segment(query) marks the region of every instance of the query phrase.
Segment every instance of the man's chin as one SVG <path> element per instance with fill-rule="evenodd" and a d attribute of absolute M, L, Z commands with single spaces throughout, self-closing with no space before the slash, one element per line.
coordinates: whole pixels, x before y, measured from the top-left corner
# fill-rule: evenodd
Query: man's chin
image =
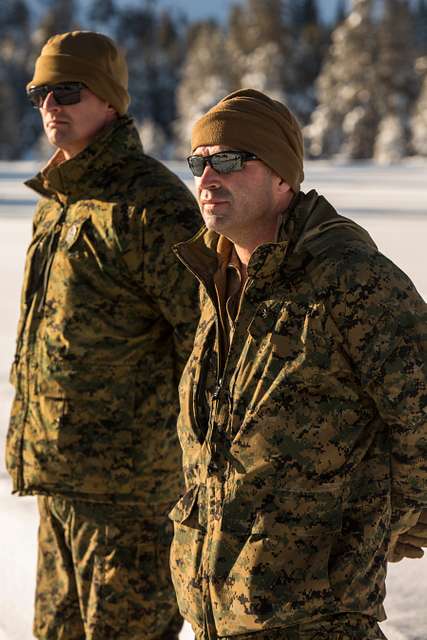
<path fill-rule="evenodd" d="M 48 135 L 47 133 L 47 138 L 51 145 L 52 145 L 56 147 L 61 147 L 62 145 L 65 141 L 64 137 L 59 134 L 59 132 L 55 131 L 50 131 Z"/>
<path fill-rule="evenodd" d="M 226 221 L 223 216 L 219 215 L 207 214 L 204 213 L 203 216 L 206 227 L 211 230 L 218 231 L 222 230 L 222 229 L 226 228 Z"/>

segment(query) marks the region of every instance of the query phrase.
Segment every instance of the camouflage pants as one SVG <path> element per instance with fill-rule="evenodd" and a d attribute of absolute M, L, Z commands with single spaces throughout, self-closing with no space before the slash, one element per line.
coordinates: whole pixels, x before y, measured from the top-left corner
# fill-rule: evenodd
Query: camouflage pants
<path fill-rule="evenodd" d="M 225 637 L 221 636 L 218 640 L 387 640 L 375 620 L 367 616 L 356 614 L 342 614 L 330 618 L 326 618 L 313 623 L 305 624 L 279 629 L 271 629 L 267 631 Z M 206 636 L 202 635 L 196 635 L 196 640 L 204 640 Z"/>
<path fill-rule="evenodd" d="M 169 547 L 172 533 L 170 523 L 166 515 L 167 506 L 150 515 L 135 505 L 102 504 L 51 497 L 39 497 L 40 523 L 34 633 L 37 638 L 44 640 L 177 640 L 182 625 L 169 572 Z"/>

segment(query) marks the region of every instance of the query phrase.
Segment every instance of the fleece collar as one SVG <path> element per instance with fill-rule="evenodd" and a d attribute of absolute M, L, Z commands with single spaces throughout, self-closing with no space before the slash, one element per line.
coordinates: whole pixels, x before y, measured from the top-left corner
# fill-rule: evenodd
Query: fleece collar
<path fill-rule="evenodd" d="M 284 214 L 277 241 L 259 246 L 251 256 L 248 266 L 248 278 L 252 278 L 260 284 L 268 283 L 273 287 L 285 277 L 291 277 L 292 273 L 300 272 L 308 260 L 342 244 L 357 242 L 377 248 L 369 234 L 354 222 L 338 214 L 325 198 L 313 190 L 306 194 L 301 191 Z M 220 235 L 203 227 L 190 241 L 176 245 L 175 251 L 184 263 L 208 288 L 212 287 L 213 276 L 220 266 L 221 254 L 218 250 Z"/>
<path fill-rule="evenodd" d="M 140 156 L 143 151 L 140 139 L 131 117 L 123 116 L 101 131 L 87 147 L 74 157 L 65 161 L 60 150 L 56 152 L 41 172 L 25 183 L 29 187 L 41 195 L 67 203 L 84 198 L 96 198 L 103 194 L 113 178 L 115 173 L 135 156 Z"/>

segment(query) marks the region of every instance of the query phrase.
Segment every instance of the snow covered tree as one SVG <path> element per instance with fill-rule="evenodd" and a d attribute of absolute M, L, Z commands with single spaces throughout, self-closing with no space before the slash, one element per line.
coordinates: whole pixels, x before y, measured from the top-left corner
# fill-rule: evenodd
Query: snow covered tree
<path fill-rule="evenodd" d="M 52 35 L 82 28 L 77 16 L 78 12 L 77 7 L 76 0 L 45 0 L 45 11 L 33 35 L 32 39 L 34 55 L 38 56 L 41 48 Z"/>
<path fill-rule="evenodd" d="M 422 79 L 423 77 L 421 90 L 415 107 L 411 121 L 412 143 L 413 150 L 418 154 L 423 156 L 427 156 L 427 56 L 417 59 L 417 69 Z"/>
<path fill-rule="evenodd" d="M 117 16 L 117 9 L 114 0 L 92 0 L 86 7 L 86 20 L 93 30 L 101 30 L 105 33 L 109 25 Z"/>
<path fill-rule="evenodd" d="M 381 162 L 395 162 L 409 151 L 409 116 L 419 90 L 419 83 L 415 70 L 415 49 L 412 45 L 413 21 L 408 0 L 353 0 L 351 14 L 335 30 L 332 36 L 332 46 L 317 83 L 319 103 L 306 130 L 309 152 L 314 156 L 330 155 L 340 153 L 345 157 L 357 159 L 374 157 Z"/>
<path fill-rule="evenodd" d="M 278 0 L 247 0 L 245 4 L 233 8 L 231 12 L 228 31 L 227 47 L 232 71 L 232 78 L 235 88 L 249 87 L 263 91 L 273 98 L 288 101 L 288 90 L 295 85 L 295 79 L 292 62 L 292 41 L 290 29 L 286 22 L 289 17 L 289 3 Z"/>
<path fill-rule="evenodd" d="M 153 156 L 159 159 L 163 159 L 168 158 L 170 154 L 167 139 L 164 131 L 156 122 L 149 118 L 145 118 L 138 128 L 138 131 L 142 140 L 145 153 Z"/>
<path fill-rule="evenodd" d="M 373 21 L 373 0 L 353 0 L 352 9 L 349 15 L 335 30 L 332 35 L 332 43 L 317 83 L 319 105 L 312 115 L 311 122 L 305 129 L 309 153 L 315 157 L 341 153 L 350 158 L 368 158 L 372 156 L 373 145 L 378 123 L 378 119 L 373 99 L 375 91 L 375 66 L 376 56 L 375 25 Z"/>
<path fill-rule="evenodd" d="M 288 1 L 280 0 L 246 0 L 246 3 L 239 7 L 233 9 L 230 17 L 229 36 L 231 40 L 235 39 L 242 54 L 247 54 L 254 51 L 258 46 L 262 46 L 269 42 L 273 42 L 279 45 L 286 51 L 289 45 L 289 34 L 284 19 L 288 12 Z"/>
<path fill-rule="evenodd" d="M 114 36 L 117 42 L 121 43 L 126 55 L 129 72 L 129 85 L 131 89 L 131 112 L 139 120 L 153 116 L 154 112 L 153 96 L 157 82 L 156 58 L 157 52 L 156 33 L 157 29 L 155 13 L 151 6 L 145 2 L 142 7 L 134 6 L 128 6 L 125 11 L 120 11 L 118 17 Z"/>
<path fill-rule="evenodd" d="M 347 14 L 346 7 L 347 3 L 346 0 L 339 0 L 336 8 L 336 12 L 334 21 L 334 25 L 337 26 L 342 23 L 345 19 Z"/>
<path fill-rule="evenodd" d="M 292 45 L 290 49 L 292 53 L 290 60 L 292 66 L 294 79 L 287 91 L 289 105 L 300 119 L 303 124 L 307 123 L 317 104 L 315 89 L 315 82 L 318 76 L 330 42 L 329 29 L 323 25 L 320 20 L 315 0 L 301 0 L 292 4 L 292 26 L 291 30 L 292 36 Z M 289 65 L 289 55 L 284 63 Z"/>
<path fill-rule="evenodd" d="M 427 55 L 427 0 L 418 0 L 414 14 L 415 45 L 417 49 L 417 55 L 422 56 Z"/>
<path fill-rule="evenodd" d="M 178 88 L 177 96 L 178 116 L 175 126 L 175 130 L 178 144 L 176 152 L 178 157 L 186 156 L 189 152 L 189 145 L 192 125 L 199 117 L 234 88 L 231 84 L 229 73 L 230 66 L 226 48 L 224 31 L 214 22 L 206 21 L 193 26 L 190 35 L 190 42 L 182 72 L 181 82 Z"/>
<path fill-rule="evenodd" d="M 31 57 L 30 50 L 30 17 L 28 8 L 25 0 L 6 0 L 3 4 L 0 13 L 0 30 L 1 34 L 0 47 L 0 157 L 7 159 L 17 158 L 23 153 L 27 151 L 32 142 L 34 135 L 33 131 L 38 125 L 38 119 L 34 111 L 29 107 L 25 94 L 25 86 L 29 79 L 28 66 L 28 61 Z"/>
<path fill-rule="evenodd" d="M 139 122 L 150 120 L 161 128 L 166 136 L 172 136 L 172 124 L 176 116 L 176 107 L 175 96 L 179 78 L 179 72 L 184 54 L 184 42 L 178 28 L 172 18 L 165 12 L 157 12 L 153 2 L 146 1 L 142 7 L 128 7 L 120 11 L 116 19 L 116 25 L 112 36 L 125 48 L 129 71 L 129 83 L 131 98 L 130 111 Z"/>
<path fill-rule="evenodd" d="M 280 77 L 275 77 L 274 82 L 278 83 L 275 93 L 281 93 L 289 79 L 288 74 L 289 66 L 284 65 L 284 57 L 289 54 L 291 42 L 289 31 L 284 22 L 284 16 L 286 12 L 286 5 L 280 0 L 246 0 L 245 4 L 233 8 L 230 17 L 228 33 L 228 48 L 240 86 L 248 86 L 245 77 L 248 73 L 251 77 L 255 72 L 260 80 L 260 74 L 268 73 L 268 69 L 264 69 L 264 56 L 262 52 L 267 47 L 274 56 L 271 62 L 274 66 L 273 75 L 277 74 L 277 68 L 281 69 Z M 273 80 L 263 79 L 262 84 L 273 85 Z M 261 67 L 258 73 L 254 66 L 259 59 Z"/>
<path fill-rule="evenodd" d="M 180 72 L 185 56 L 185 45 L 182 33 L 182 24 L 173 20 L 167 12 L 163 11 L 158 17 L 157 32 L 157 44 L 158 48 L 157 65 L 157 79 L 156 93 L 153 99 L 155 120 L 162 128 L 168 138 L 173 136 L 173 124 L 177 115 L 176 98 L 177 89 L 180 79 Z"/>
<path fill-rule="evenodd" d="M 409 149 L 410 133 L 410 114 L 419 91 L 419 83 L 415 68 L 415 61 L 416 53 L 413 44 L 413 24 L 411 12 L 407 0 L 385 0 L 383 6 L 383 15 L 379 23 L 377 40 L 378 54 L 376 65 L 376 85 L 375 100 L 378 113 L 380 117 L 379 130 L 374 149 L 374 158 L 382 162 L 395 162 L 407 154 Z"/>
<path fill-rule="evenodd" d="M 250 87 L 266 93 L 272 98 L 282 101 L 286 99 L 282 81 L 283 71 L 281 52 L 278 45 L 272 41 L 259 46 L 245 57 L 244 69 L 240 81 L 241 87 Z"/>
<path fill-rule="evenodd" d="M 393 113 L 389 113 L 380 120 L 374 148 L 374 157 L 377 162 L 384 164 L 391 164 L 399 162 L 406 153 L 408 141 L 405 135 L 404 128 L 400 117 Z"/>
<path fill-rule="evenodd" d="M 294 0 L 289 9 L 292 24 L 298 29 L 302 29 L 309 24 L 317 23 L 319 18 L 316 0 Z"/>

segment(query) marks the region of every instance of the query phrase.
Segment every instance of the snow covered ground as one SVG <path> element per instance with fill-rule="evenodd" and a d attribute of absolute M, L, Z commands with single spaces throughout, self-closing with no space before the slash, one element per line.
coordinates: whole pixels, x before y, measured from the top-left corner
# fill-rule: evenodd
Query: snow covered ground
<path fill-rule="evenodd" d="M 307 163 L 304 189 L 315 188 L 329 198 L 340 212 L 365 226 L 374 238 L 382 251 L 394 261 L 412 278 L 423 297 L 427 299 L 426 243 L 427 239 L 427 163 L 420 160 L 410 160 L 401 165 L 386 168 L 367 163 L 344 166 L 325 162 Z M 26 247 L 31 234 L 31 217 L 36 197 L 21 182 L 37 169 L 32 163 L 0 163 L 0 293 L 2 304 L 0 318 L 0 435 L 2 449 L 7 427 L 8 412 L 12 395 L 7 380 L 9 365 L 13 356 L 20 287 Z M 1 455 L 0 467 L 0 640 L 30 640 L 34 590 L 37 517 L 34 498 L 17 498 L 10 496 L 10 486 Z M 421 560 L 411 561 L 407 560 L 389 567 L 386 606 L 389 620 L 381 626 L 390 640 L 427 640 L 427 557 Z M 188 172 L 182 163 L 171 163 L 171 168 L 191 184 Z M 182 640 L 191 640 L 194 636 L 187 625 L 181 635 Z"/>

